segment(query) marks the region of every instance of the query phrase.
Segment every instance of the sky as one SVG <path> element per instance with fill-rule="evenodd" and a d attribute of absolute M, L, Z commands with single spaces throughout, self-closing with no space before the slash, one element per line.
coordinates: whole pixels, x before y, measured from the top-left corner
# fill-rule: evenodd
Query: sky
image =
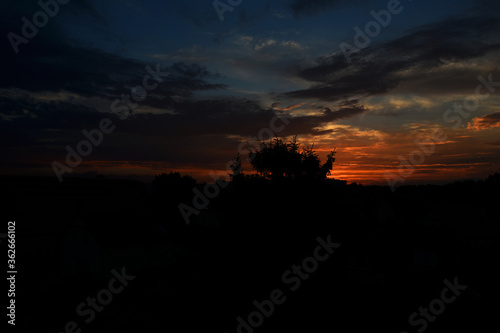
<path fill-rule="evenodd" d="M 193 176 L 200 181 L 210 181 L 210 174 L 222 174 L 238 152 L 243 153 L 243 172 L 252 173 L 246 152 L 260 140 L 268 140 L 272 135 L 290 140 L 294 137 L 305 147 L 313 145 L 322 160 L 335 148 L 337 153 L 331 177 L 363 184 L 385 184 L 396 181 L 400 184 L 444 183 L 460 179 L 482 179 L 500 170 L 500 33 L 500 2 L 493 0 L 461 1 L 428 0 L 379 1 L 361 0 L 254 0 L 188 1 L 48 0 L 44 1 L 8 0 L 0 4 L 2 39 L 0 65 L 0 174 L 48 175 L 60 178 L 93 174 L 144 179 L 165 172 L 175 171 Z"/>

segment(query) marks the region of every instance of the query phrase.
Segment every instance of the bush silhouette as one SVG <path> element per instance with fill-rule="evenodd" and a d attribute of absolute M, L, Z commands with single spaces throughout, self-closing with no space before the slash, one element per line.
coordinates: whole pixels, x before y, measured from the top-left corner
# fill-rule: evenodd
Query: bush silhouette
<path fill-rule="evenodd" d="M 286 142 L 277 137 L 273 140 L 268 142 L 262 142 L 258 150 L 250 153 L 251 164 L 260 176 L 273 181 L 278 181 L 283 179 L 306 180 L 324 180 L 330 172 L 335 161 L 335 151 L 332 151 L 327 157 L 327 161 L 322 165 L 318 156 L 312 147 L 304 148 L 299 152 L 300 144 L 296 142 L 296 136 L 293 141 Z"/>

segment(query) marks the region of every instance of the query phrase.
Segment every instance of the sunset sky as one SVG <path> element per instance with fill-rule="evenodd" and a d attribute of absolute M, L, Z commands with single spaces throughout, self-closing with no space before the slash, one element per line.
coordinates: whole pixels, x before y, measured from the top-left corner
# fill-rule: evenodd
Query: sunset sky
<path fill-rule="evenodd" d="M 322 160 L 336 147 L 337 157 L 332 174 L 334 178 L 365 184 L 386 184 L 385 172 L 397 173 L 402 159 L 407 160 L 419 147 L 417 142 L 427 141 L 428 154 L 404 177 L 404 183 L 441 183 L 464 178 L 484 178 L 500 169 L 500 3 L 496 0 L 405 0 L 401 1 L 335 0 L 219 1 L 232 10 L 217 13 L 212 0 L 170 1 L 72 0 L 61 6 L 32 37 L 23 36 L 24 17 L 33 23 L 33 15 L 42 10 L 36 1 L 8 1 L 0 4 L 2 35 L 0 91 L 0 174 L 54 175 L 53 161 L 66 166 L 67 145 L 75 149 L 85 137 L 82 131 L 98 129 L 103 119 L 110 119 L 114 130 L 102 136 L 102 142 L 97 146 L 64 176 L 94 174 L 143 177 L 171 171 L 189 174 L 201 181 L 209 181 L 208 172 L 223 172 L 241 145 L 269 128 L 272 117 L 283 117 L 275 125 L 284 129 L 275 134 L 290 139 L 294 136 L 305 146 L 313 144 Z M 128 116 L 122 117 L 111 109 L 125 109 L 126 102 L 114 102 L 131 93 L 138 99 L 128 102 L 136 105 Z M 349 53 L 344 45 L 354 45 L 360 30 L 369 40 L 358 38 L 360 48 Z M 436 130 L 441 130 L 443 140 L 431 141 Z M 373 22 L 378 14 L 385 26 Z M 244 162 L 244 171 L 251 172 L 251 166 Z"/>

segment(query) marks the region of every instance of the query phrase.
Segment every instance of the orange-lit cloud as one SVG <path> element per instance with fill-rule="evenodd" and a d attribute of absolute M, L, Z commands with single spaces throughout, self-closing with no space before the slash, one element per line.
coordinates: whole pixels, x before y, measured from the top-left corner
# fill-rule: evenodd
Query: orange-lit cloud
<path fill-rule="evenodd" d="M 491 114 L 480 117 L 477 117 L 471 120 L 473 121 L 469 123 L 467 129 L 471 130 L 476 131 L 484 130 L 496 127 L 500 127 L 500 112 L 496 112 L 496 113 Z"/>

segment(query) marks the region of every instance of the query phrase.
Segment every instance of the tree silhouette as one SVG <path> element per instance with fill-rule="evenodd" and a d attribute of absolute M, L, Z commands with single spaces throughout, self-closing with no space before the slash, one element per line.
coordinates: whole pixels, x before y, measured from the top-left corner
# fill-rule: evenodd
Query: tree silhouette
<path fill-rule="evenodd" d="M 314 145 L 310 148 L 304 148 L 299 152 L 300 144 L 296 142 L 296 136 L 292 141 L 286 142 L 277 137 L 269 142 L 262 142 L 258 150 L 250 153 L 250 157 L 252 166 L 260 176 L 274 181 L 278 181 L 283 179 L 308 180 L 324 180 L 330 172 L 335 161 L 335 150 L 330 153 L 327 157 L 327 161 L 322 165 L 320 159 L 313 149 Z"/>

